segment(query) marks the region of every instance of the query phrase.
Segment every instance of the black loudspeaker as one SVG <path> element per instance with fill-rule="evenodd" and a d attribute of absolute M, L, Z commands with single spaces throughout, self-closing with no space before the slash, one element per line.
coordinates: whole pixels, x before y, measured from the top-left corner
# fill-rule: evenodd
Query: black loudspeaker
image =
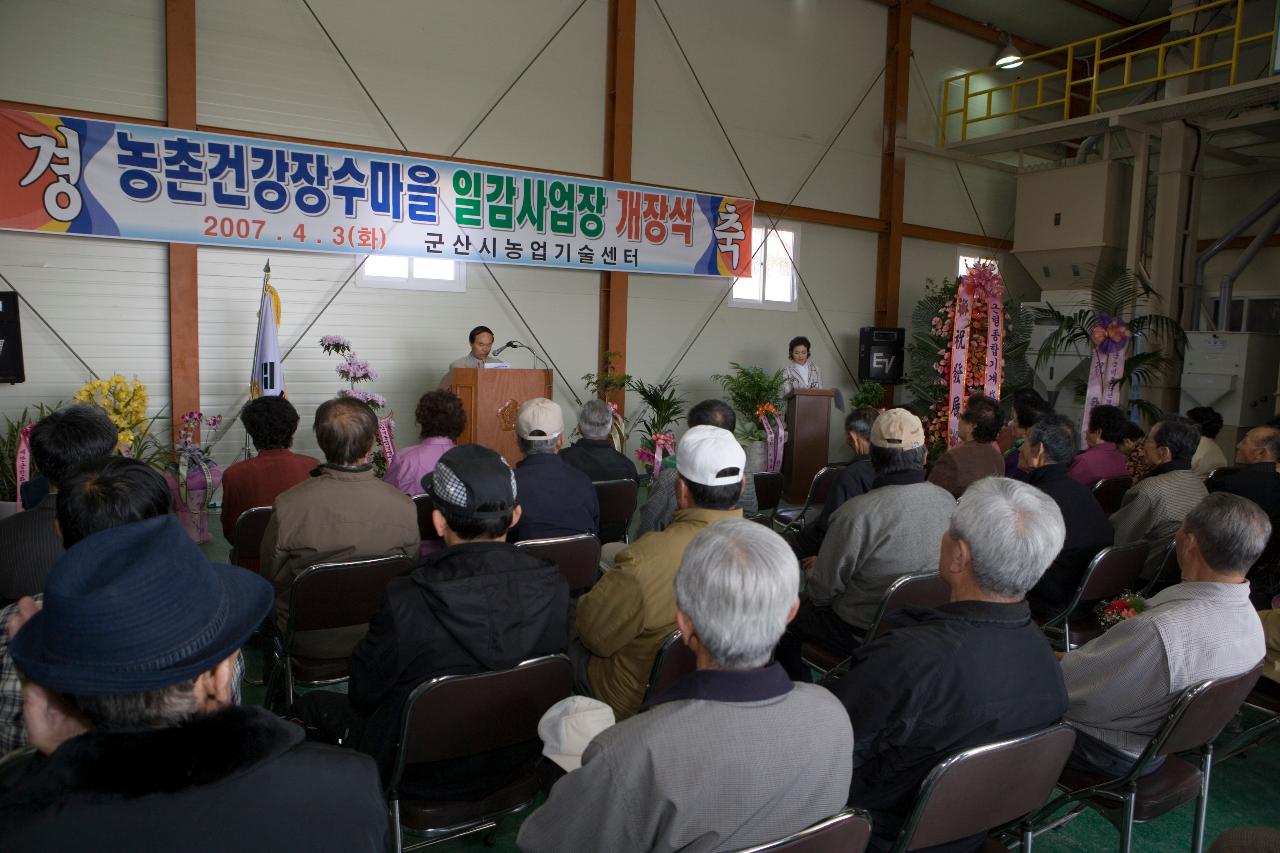
<path fill-rule="evenodd" d="M 905 328 L 861 327 L 860 332 L 859 359 L 859 381 L 872 381 L 882 384 L 895 385 L 901 382 L 904 370 Z"/>
<path fill-rule="evenodd" d="M 0 292 L 0 383 L 16 383 L 25 382 L 24 360 L 22 347 L 18 297 L 14 291 Z"/>

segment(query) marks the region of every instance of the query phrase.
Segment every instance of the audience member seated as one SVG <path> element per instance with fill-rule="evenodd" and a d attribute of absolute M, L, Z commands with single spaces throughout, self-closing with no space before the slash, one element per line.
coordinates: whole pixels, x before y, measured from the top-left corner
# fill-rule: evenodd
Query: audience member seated
<path fill-rule="evenodd" d="M 1275 519 L 1280 512 L 1280 474 L 1276 470 L 1276 465 L 1280 460 L 1280 430 L 1269 426 L 1260 426 L 1249 430 L 1237 445 L 1235 459 L 1240 470 L 1215 476 L 1206 484 L 1209 491 L 1236 494 L 1254 501 L 1271 518 Z"/>
<path fill-rule="evenodd" d="M 314 690 L 297 701 L 299 716 L 316 729 L 321 739 L 353 746 L 375 757 L 384 780 L 391 774 L 404 704 L 414 687 L 435 677 L 507 669 L 526 659 L 564 651 L 568 642 L 568 587 L 554 562 L 533 556 L 503 541 L 506 533 L 521 518 L 514 475 L 499 454 L 478 445 L 462 445 L 445 453 L 428 479 L 434 508 L 433 522 L 447 547 L 419 562 L 410 575 L 390 582 L 384 603 L 352 655 L 348 695 Z M 536 758 L 540 746 L 534 742 L 490 756 L 482 762 L 464 761 L 461 773 L 457 765 L 415 767 L 405 776 L 405 790 L 415 797 L 474 799 L 490 794 Z"/>
<path fill-rule="evenodd" d="M 839 477 L 829 493 L 818 517 L 790 537 L 789 541 L 796 554 L 808 563 L 807 568 L 812 567 L 828 528 L 831 515 L 849 500 L 870 491 L 875 474 L 870 461 L 870 431 L 880 411 L 870 406 L 853 409 L 845 418 L 845 440 L 855 456 L 841 471 Z"/>
<path fill-rule="evenodd" d="M 639 507 L 636 536 L 665 529 L 672 521 L 677 508 L 676 487 L 678 476 L 675 460 L 665 456 L 664 467 L 654 473 L 645 503 Z M 719 427 L 733 433 L 736 428 L 736 416 L 731 406 L 719 399 L 709 399 L 699 402 L 690 409 L 687 418 L 687 427 L 706 426 Z M 746 476 L 743 482 L 743 491 L 738 505 L 744 513 L 749 515 L 759 511 L 752 476 Z"/>
<path fill-rule="evenodd" d="M 522 514 L 508 536 L 509 542 L 589 533 L 598 535 L 600 519 L 598 495 L 590 477 L 577 468 L 566 463 L 557 452 L 563 441 L 563 415 L 559 404 L 545 398 L 533 398 L 520 405 L 515 429 L 524 458 L 515 465 L 515 476 L 519 491 Z"/>
<path fill-rule="evenodd" d="M 1147 540 L 1152 545 L 1143 575 L 1149 578 L 1159 571 L 1164 558 L 1164 544 L 1181 525 L 1188 512 L 1204 498 L 1207 492 L 1201 479 L 1191 471 L 1191 459 L 1199 439 L 1198 427 L 1186 417 L 1169 415 L 1153 425 L 1144 442 L 1144 455 L 1151 466 L 1150 473 L 1128 490 L 1118 511 L 1111 516 L 1116 545 Z"/>
<path fill-rule="evenodd" d="M 84 463 L 62 476 L 61 487 L 56 496 L 57 529 L 63 548 L 70 548 L 89 535 L 114 527 L 171 513 L 172 497 L 165 479 L 154 469 L 137 459 L 115 456 L 104 456 Z M 22 716 L 21 684 L 8 649 L 8 635 L 0 630 L 0 755 L 27 744 L 26 728 Z M 0 609 L 0 628 L 19 613 L 19 602 Z M 42 601 L 43 595 L 38 593 L 30 599 L 37 605 Z"/>
<path fill-rule="evenodd" d="M 919 417 L 899 407 L 880 414 L 872 428 L 870 457 L 876 476 L 870 491 L 847 502 L 833 514 L 814 568 L 805 572 L 804 594 L 799 612 L 779 643 L 777 658 L 795 681 L 811 681 L 810 671 L 801 658 L 801 646 L 805 640 L 844 656 L 852 653 L 871 624 L 882 597 L 893 581 L 904 575 L 931 571 L 936 563 L 936 542 L 948 526 L 956 502 L 944 488 L 925 482 L 924 466 L 926 455 L 924 432 Z"/>
<path fill-rule="evenodd" d="M 1089 487 L 1106 478 L 1129 476 L 1126 458 L 1117 445 L 1125 438 L 1128 420 L 1123 411 L 1116 406 L 1098 405 L 1091 410 L 1086 431 L 1086 449 L 1078 455 L 1067 472 L 1071 478 Z"/>
<path fill-rule="evenodd" d="M 389 830 L 373 763 L 365 757 L 303 742 L 303 731 L 260 708 L 232 705 L 230 689 L 239 649 L 271 610 L 271 586 L 258 576 L 237 567 L 210 564 L 174 518 L 167 515 L 101 532 L 70 548 L 49 578 L 42 610 L 32 607 L 10 625 L 16 630 L 10 646 L 17 667 L 29 681 L 23 692 L 32 743 L 45 757 L 33 759 L 24 777 L 0 799 L 0 833 L 7 853 L 79 849 L 101 851 L 167 850 L 184 844 L 214 850 L 301 849 L 332 851 L 385 851 Z M 137 605 L 122 611 L 121 601 Z"/>
<path fill-rule="evenodd" d="M 422 480 L 425 475 L 432 472 L 439 459 L 450 449 L 454 447 L 466 426 L 466 416 L 460 399 L 451 392 L 437 390 L 422 395 L 415 410 L 415 418 L 420 428 L 421 443 L 397 450 L 382 479 L 411 497 L 423 494 Z"/>
<path fill-rule="evenodd" d="M 794 557 L 781 537 L 760 525 L 743 520 L 720 522 L 698 534 L 687 546 L 675 579 L 676 623 L 697 660 L 697 669 L 649 701 L 643 713 L 604 730 L 588 745 L 580 767 L 556 782 L 545 804 L 524 822 L 516 844 L 527 853 L 570 851 L 739 850 L 783 838 L 842 809 L 854 742 L 840 705 L 822 689 L 792 683 L 778 664 L 770 664 L 771 651 L 797 606 L 798 575 Z"/>
<path fill-rule="evenodd" d="M 63 546 L 54 524 L 56 512 L 56 494 L 62 478 L 80 463 L 112 454 L 119 440 L 118 430 L 103 411 L 95 405 L 81 404 L 52 412 L 35 425 L 29 436 L 32 460 L 35 466 L 50 482 L 50 492 L 35 506 L 0 521 L 0 605 L 41 592 L 47 575 L 63 551 Z"/>
<path fill-rule="evenodd" d="M 276 591 L 276 622 L 281 633 L 287 631 L 290 584 L 305 568 L 321 563 L 418 554 L 420 538 L 416 510 L 411 499 L 376 477 L 371 459 L 377 430 L 377 419 L 369 405 L 351 398 L 341 397 L 326 401 L 315 411 L 314 434 L 326 460 L 308 480 L 278 495 L 261 545 L 263 575 L 273 581 Z M 346 657 L 365 632 L 364 625 L 341 629 L 297 632 L 292 649 L 298 655 L 320 658 Z"/>
<path fill-rule="evenodd" d="M 1020 468 L 1020 450 L 1030 428 L 1045 417 L 1054 413 L 1052 408 L 1035 389 L 1025 388 L 1014 391 L 1012 403 L 1012 417 L 1000 434 L 1006 439 L 997 438 L 997 443 L 1001 446 L 1005 459 L 1005 476 L 1024 481 L 1027 473 Z"/>
<path fill-rule="evenodd" d="M 1078 434 L 1072 419 L 1054 414 L 1043 419 L 1033 427 L 1021 449 L 1022 466 L 1027 472 L 1027 482 L 1045 493 L 1056 503 L 1065 523 L 1065 543 L 1027 597 L 1034 610 L 1046 616 L 1055 615 L 1068 605 L 1093 558 L 1102 550 L 1113 543 L 1114 532 L 1104 512 L 1087 487 L 1066 475 L 1079 445 Z"/>
<path fill-rule="evenodd" d="M 697 533 L 722 520 L 743 517 L 738 505 L 744 477 L 745 452 L 731 432 L 714 426 L 694 426 L 686 432 L 680 443 L 676 489 L 677 509 L 671 523 L 661 531 L 645 535 L 619 553 L 613 567 L 576 603 L 576 638 L 569 648 L 575 667 L 575 691 L 608 703 L 620 721 L 634 714 L 640 704 L 656 654 L 665 638 L 675 629 L 676 604 L 673 583 L 685 549 Z"/>
<path fill-rule="evenodd" d="M 1139 424 L 1129 420 L 1126 425 L 1122 438 L 1117 447 L 1126 458 L 1127 473 L 1132 477 L 1135 482 L 1148 474 L 1151 466 L 1146 460 L 1144 449 L 1146 433 Z"/>
<path fill-rule="evenodd" d="M 1207 479 L 1212 470 L 1229 465 L 1226 458 L 1216 439 L 1224 423 L 1223 416 L 1211 407 L 1202 406 L 1191 408 L 1187 413 L 1187 417 L 1197 424 L 1200 429 L 1200 438 L 1192 460 L 1192 471 L 1202 479 Z"/>
<path fill-rule="evenodd" d="M 1162 723 L 1183 690 L 1205 679 L 1229 677 L 1248 671 L 1263 659 L 1265 651 L 1262 625 L 1250 602 L 1246 574 L 1268 542 L 1272 524 L 1255 504 L 1238 496 L 1219 493 L 1206 497 L 1187 514 L 1175 537 L 1182 582 L 1166 589 L 1148 600 L 1144 611 L 1108 629 L 1106 633 L 1062 657 L 1061 665 L 1070 700 L 1065 719 L 1078 733 L 1070 766 L 1113 779 L 1128 772 Z"/>
<path fill-rule="evenodd" d="M 948 754 L 981 744 L 1031 733 L 1057 723 L 1068 704 L 1063 678 L 1050 649 L 1031 617 L 1023 595 L 1037 582 L 1064 542 L 1064 522 L 1054 501 L 1031 486 L 999 477 L 975 482 L 960 500 L 941 542 L 938 569 L 951 590 L 951 602 L 936 609 L 905 608 L 889 616 L 892 631 L 854 652 L 850 671 L 830 688 L 847 709 L 854 729 L 853 775 L 848 804 L 871 811 L 876 849 L 888 849 L 911 809 L 923 778 Z M 981 836 L 941 848 L 950 851 L 976 850 L 983 845 Z"/>
<path fill-rule="evenodd" d="M 294 453 L 291 448 L 300 418 L 293 404 L 283 396 L 263 396 L 249 402 L 241 409 L 240 419 L 255 447 L 257 456 L 234 463 L 224 472 L 222 481 L 223 499 L 221 518 L 223 533 L 228 542 L 232 542 L 236 522 L 242 513 L 254 507 L 271 506 L 279 494 L 307 480 L 319 462 L 311 456 Z M 251 569 L 257 565 L 257 558 L 247 558 Z"/>
<path fill-rule="evenodd" d="M 615 449 L 610 439 L 613 423 L 613 412 L 605 401 L 593 398 L 585 402 L 578 415 L 578 429 L 582 437 L 571 445 L 561 450 L 559 454 L 566 463 L 584 472 L 593 481 L 602 481 L 626 479 L 637 480 L 637 469 L 629 458 Z"/>
<path fill-rule="evenodd" d="M 948 449 L 934 465 L 928 479 L 929 483 L 942 487 L 958 498 L 971 483 L 986 477 L 1004 475 L 1006 462 L 994 443 L 1001 427 L 998 401 L 980 394 L 974 394 L 969 397 L 958 421 L 958 431 L 961 444 Z"/>

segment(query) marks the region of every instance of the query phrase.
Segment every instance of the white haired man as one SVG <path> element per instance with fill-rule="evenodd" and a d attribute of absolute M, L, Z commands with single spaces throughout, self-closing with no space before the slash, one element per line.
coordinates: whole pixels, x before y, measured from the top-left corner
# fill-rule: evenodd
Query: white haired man
<path fill-rule="evenodd" d="M 890 615 L 891 631 L 854 652 L 848 675 L 831 688 L 848 710 L 855 736 L 849 804 L 871 811 L 876 845 L 888 846 L 897 834 L 927 773 L 946 755 L 965 748 L 1042 729 L 1060 720 L 1068 702 L 1063 678 L 1050 647 L 1032 620 L 1024 595 L 1038 581 L 1064 544 L 1065 527 L 1060 510 L 1050 497 L 1030 485 L 1005 478 L 987 478 L 972 483 L 961 498 L 941 539 L 938 568 L 951 590 L 951 601 L 936 609 L 907 608 Z M 980 837 L 945 848 L 949 851 L 977 850 L 983 842 Z"/>
<path fill-rule="evenodd" d="M 748 520 L 725 520 L 706 528 L 688 543 L 675 580 L 676 622 L 697 660 L 697 670 L 649 701 L 643 713 L 600 732 L 585 750 L 581 767 L 556 782 L 545 805 L 524 821 L 517 844 L 526 853 L 569 850 L 726 851 L 750 847 L 791 834 L 838 811 L 843 805 L 853 743 L 847 717 L 832 696 L 819 688 L 793 683 L 778 664 L 768 663 L 774 646 L 798 607 L 798 570 L 794 554 L 780 536 Z"/>
<path fill-rule="evenodd" d="M 1174 537 L 1182 581 L 1151 598 L 1143 611 L 1062 658 L 1061 665 L 1070 698 L 1065 719 L 1078 733 L 1070 766 L 1114 779 L 1129 771 L 1184 689 L 1203 680 L 1240 675 L 1262 660 L 1266 650 L 1262 624 L 1249 599 L 1248 570 L 1263 551 L 1271 533 L 1271 522 L 1257 505 L 1243 497 L 1217 492 L 1202 499 L 1186 516 Z"/>
<path fill-rule="evenodd" d="M 578 415 L 578 429 L 582 437 L 571 445 L 560 450 L 559 455 L 564 462 L 586 474 L 593 482 L 626 479 L 637 480 L 637 469 L 629 458 L 615 449 L 610 439 L 613 423 L 613 414 L 607 402 L 597 399 L 589 399 L 583 405 Z M 622 540 L 627 532 L 625 522 L 611 522 L 601 526 L 600 537 L 603 542 L 616 542 Z"/>

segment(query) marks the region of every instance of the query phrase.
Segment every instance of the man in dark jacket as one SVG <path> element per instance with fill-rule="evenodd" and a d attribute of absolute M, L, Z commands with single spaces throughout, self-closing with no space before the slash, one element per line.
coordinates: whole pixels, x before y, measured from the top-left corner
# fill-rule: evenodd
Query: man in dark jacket
<path fill-rule="evenodd" d="M 827 530 L 831 515 L 847 501 L 871 490 L 875 474 L 870 458 L 870 431 L 880 411 L 871 407 L 859 407 L 852 410 L 845 419 L 846 442 L 854 454 L 854 458 L 846 465 L 827 498 L 817 519 L 792 536 L 789 543 L 798 556 L 807 562 L 806 569 L 814 564 Z"/>
<path fill-rule="evenodd" d="M 102 531 L 70 547 L 49 577 L 41 610 L 27 599 L 10 645 L 13 659 L 29 682 L 23 693 L 31 743 L 41 752 L 0 799 L 0 845 L 8 853 L 79 849 L 101 851 L 169 850 L 182 845 L 214 850 L 386 851 L 389 829 L 373 762 L 358 754 L 303 742 L 301 730 L 260 708 L 231 705 L 231 682 L 239 649 L 272 609 L 271 584 L 242 568 L 210 564 L 171 515 Z"/>
<path fill-rule="evenodd" d="M 617 480 L 637 480 L 637 470 L 634 463 L 626 456 L 615 449 L 610 439 L 613 423 L 613 414 L 608 403 L 598 399 L 588 399 L 578 414 L 578 429 L 582 436 L 576 443 L 559 451 L 559 456 L 564 462 L 586 474 L 594 482 Z M 601 525 L 600 537 L 603 542 L 616 542 L 622 540 L 627 532 L 625 522 L 610 522 Z"/>
<path fill-rule="evenodd" d="M 1065 536 L 1061 514 L 1051 499 L 1029 485 L 1004 478 L 987 478 L 971 485 L 960 500 L 941 543 L 939 570 L 951 589 L 951 602 L 934 610 L 907 608 L 889 616 L 891 632 L 853 652 L 851 671 L 831 688 L 849 712 L 854 732 L 853 773 L 849 804 L 869 810 L 873 818 L 873 849 L 887 849 L 899 831 L 924 778 L 942 758 L 955 751 L 1040 730 L 1058 721 L 1068 706 L 1061 670 L 1042 634 L 1032 622 L 1024 597 L 1059 551 Z M 935 849 L 951 851 L 976 851 L 982 844 L 981 836 Z"/>
<path fill-rule="evenodd" d="M 525 457 L 515 465 L 515 476 L 521 498 L 521 513 L 507 538 L 508 542 L 588 533 L 598 535 L 600 517 L 598 496 L 590 477 L 561 458 L 557 452 L 563 441 L 563 414 L 558 403 L 546 398 L 533 398 L 520 405 L 515 427 L 521 451 Z"/>
<path fill-rule="evenodd" d="M 564 650 L 568 642 L 568 587 L 554 562 L 529 555 L 502 540 L 521 515 L 513 473 L 496 452 L 478 445 L 463 445 L 447 451 L 424 481 L 434 502 L 433 522 L 447 547 L 423 559 L 409 576 L 391 581 L 384 602 L 352 656 L 348 696 L 315 690 L 297 702 L 299 715 L 317 728 L 320 738 L 355 747 L 376 757 L 385 780 L 391 771 L 404 702 L 416 686 L 435 677 L 507 669 L 527 659 Z M 454 799 L 476 799 L 494 791 L 536 758 L 541 746 L 535 742 L 493 755 L 442 764 L 414 766 L 407 771 L 402 787 L 410 795 Z"/>
<path fill-rule="evenodd" d="M 1057 414 L 1045 417 L 1031 429 L 1020 450 L 1020 465 L 1026 473 L 1026 480 L 1054 500 L 1062 514 L 1067 534 L 1063 548 L 1027 597 L 1036 614 L 1056 615 L 1069 604 L 1090 562 L 1097 553 L 1113 543 L 1114 532 L 1103 509 L 1086 486 L 1068 476 L 1067 470 L 1075 456 L 1079 441 L 1074 422 Z"/>
<path fill-rule="evenodd" d="M 1214 476 L 1205 485 L 1210 492 L 1222 491 L 1238 495 L 1253 501 L 1274 521 L 1280 514 L 1280 474 L 1276 470 L 1276 465 L 1280 460 L 1280 429 L 1265 425 L 1253 428 L 1237 443 L 1235 461 L 1240 470 Z"/>

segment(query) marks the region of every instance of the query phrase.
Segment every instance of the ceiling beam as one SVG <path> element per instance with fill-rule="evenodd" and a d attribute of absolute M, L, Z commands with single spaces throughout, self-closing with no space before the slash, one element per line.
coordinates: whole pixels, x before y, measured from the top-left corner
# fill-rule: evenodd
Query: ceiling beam
<path fill-rule="evenodd" d="M 1105 8 L 1087 0 L 1063 0 L 1068 4 L 1097 16 L 1102 17 L 1119 24 L 1123 27 L 1134 26 L 1137 22 L 1109 9 Z"/>

